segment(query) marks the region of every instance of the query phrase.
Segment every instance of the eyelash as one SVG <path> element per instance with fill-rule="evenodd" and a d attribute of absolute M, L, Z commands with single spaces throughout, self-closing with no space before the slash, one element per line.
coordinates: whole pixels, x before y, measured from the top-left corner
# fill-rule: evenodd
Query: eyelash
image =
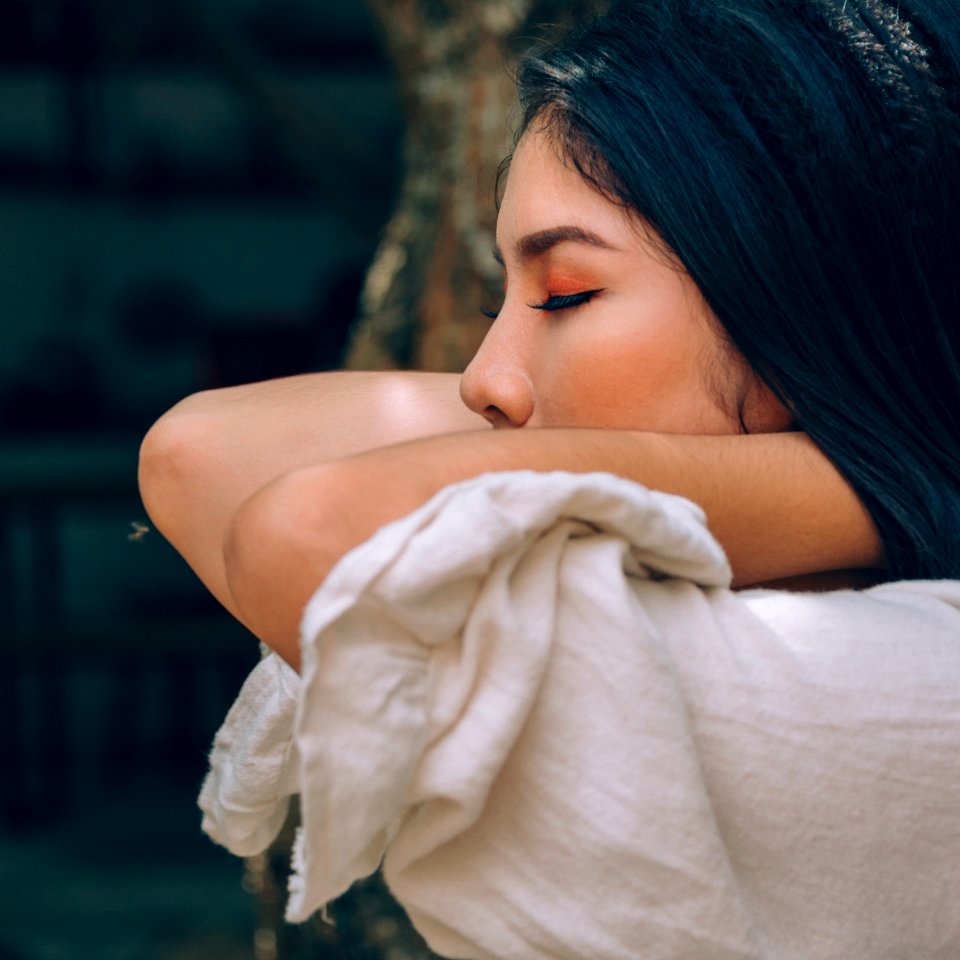
<path fill-rule="evenodd" d="M 594 289 L 571 294 L 549 296 L 543 303 L 528 305 L 533 309 L 551 312 L 577 307 L 590 301 L 596 294 L 600 293 L 601 289 Z M 492 311 L 482 307 L 480 312 L 493 321 L 498 317 L 498 311 Z"/>
<path fill-rule="evenodd" d="M 528 305 L 534 309 L 552 312 L 572 308 L 588 302 L 601 290 L 595 289 L 569 294 L 549 296 L 543 303 Z"/>

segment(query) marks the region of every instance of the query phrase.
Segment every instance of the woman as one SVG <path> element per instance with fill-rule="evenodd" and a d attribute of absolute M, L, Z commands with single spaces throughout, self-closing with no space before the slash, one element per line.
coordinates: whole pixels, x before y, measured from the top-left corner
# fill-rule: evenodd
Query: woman
<path fill-rule="evenodd" d="M 197 398 L 166 417 L 145 442 L 142 480 L 150 514 L 220 599 L 292 665 L 305 655 L 302 687 L 273 660 L 240 702 L 218 745 L 205 799 L 211 832 L 243 851 L 229 808 L 247 795 L 244 826 L 262 843 L 289 792 L 303 792 L 305 825 L 291 915 L 301 917 L 386 856 L 387 878 L 437 950 L 452 956 L 950 957 L 960 948 L 957 827 L 960 593 L 952 581 L 815 594 L 726 590 L 728 573 L 689 506 L 589 471 L 628 477 L 701 503 L 741 586 L 879 563 L 874 524 L 891 578 L 956 577 L 960 568 L 960 354 L 957 338 L 959 20 L 943 0 L 885 2 L 624 2 L 608 17 L 521 68 L 523 119 L 498 218 L 498 255 L 506 272 L 505 303 L 460 386 L 470 415 L 450 407 L 447 379 L 292 381 Z M 376 397 L 397 411 L 412 390 L 411 412 L 358 435 L 351 422 Z M 316 439 L 305 401 L 320 395 L 347 440 Z M 267 787 L 229 782 L 240 758 L 270 769 Z M 439 496 L 346 557 L 347 551 L 442 490 Z M 491 471 L 529 469 L 567 474 L 506 474 L 443 487 Z M 478 416 L 503 428 L 490 433 L 470 431 Z M 817 586 L 859 585 L 845 573 Z"/>

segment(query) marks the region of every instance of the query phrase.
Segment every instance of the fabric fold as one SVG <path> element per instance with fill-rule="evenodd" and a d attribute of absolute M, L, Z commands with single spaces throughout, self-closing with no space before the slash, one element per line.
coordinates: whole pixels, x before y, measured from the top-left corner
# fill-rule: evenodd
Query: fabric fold
<path fill-rule="evenodd" d="M 729 590 L 730 569 L 698 506 L 605 474 L 489 474 L 449 488 L 344 557 L 307 605 L 302 622 L 303 677 L 269 656 L 255 670 L 217 737 L 201 799 L 205 830 L 238 854 L 261 850 L 281 824 L 290 792 L 300 792 L 302 824 L 295 846 L 288 919 L 301 921 L 380 865 L 394 894 L 437 954 L 479 960 L 677 960 L 688 957 L 734 960 L 956 959 L 960 948 L 960 891 L 960 583 L 892 583 L 871 590 L 812 594 Z"/>
<path fill-rule="evenodd" d="M 210 769 L 201 788 L 199 803 L 203 812 L 202 829 L 214 840 L 238 856 L 251 856 L 266 849 L 283 826 L 291 796 L 299 791 L 299 765 L 293 738 L 293 726 L 300 685 L 299 675 L 275 654 L 269 653 L 252 670 L 215 738 L 210 757 Z"/>
<path fill-rule="evenodd" d="M 295 857 L 300 869 L 291 887 L 288 917 L 300 920 L 375 868 L 390 846 L 385 870 L 395 880 L 471 829 L 481 817 L 493 786 L 531 717 L 566 609 L 582 587 L 604 580 L 621 593 L 616 618 L 633 626 L 632 596 L 625 582 L 681 578 L 702 588 L 727 585 L 731 573 L 722 552 L 705 527 L 701 510 L 689 502 L 606 475 L 539 474 L 522 472 L 485 476 L 443 491 L 428 506 L 385 530 L 339 564 L 307 607 L 303 622 L 304 687 L 296 729 L 304 782 L 311 786 L 302 799 L 303 824 Z M 565 559 L 571 552 L 579 558 L 574 570 Z M 321 733 L 336 728 L 335 744 Z"/>

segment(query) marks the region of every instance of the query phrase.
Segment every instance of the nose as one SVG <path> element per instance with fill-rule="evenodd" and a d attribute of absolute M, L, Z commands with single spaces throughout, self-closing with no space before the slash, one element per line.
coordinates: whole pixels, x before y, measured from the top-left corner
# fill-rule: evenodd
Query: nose
<path fill-rule="evenodd" d="M 487 419 L 495 428 L 508 427 L 521 427 L 529 421 L 534 411 L 535 395 L 529 365 L 525 362 L 522 337 L 517 329 L 502 316 L 493 325 L 461 378 L 460 387 L 461 398 L 468 408 Z"/>

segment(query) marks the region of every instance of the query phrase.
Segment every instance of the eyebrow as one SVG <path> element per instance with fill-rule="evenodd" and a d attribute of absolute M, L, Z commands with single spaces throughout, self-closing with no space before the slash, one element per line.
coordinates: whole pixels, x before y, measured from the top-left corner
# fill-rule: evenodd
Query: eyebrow
<path fill-rule="evenodd" d="M 585 244 L 603 249 L 614 250 L 618 249 L 599 235 L 579 226 L 564 225 L 546 229 L 529 234 L 519 239 L 515 246 L 517 256 L 521 263 L 526 263 L 546 253 L 554 247 L 564 242 L 572 242 Z M 499 246 L 495 245 L 493 249 L 493 257 L 502 267 L 505 263 Z"/>

